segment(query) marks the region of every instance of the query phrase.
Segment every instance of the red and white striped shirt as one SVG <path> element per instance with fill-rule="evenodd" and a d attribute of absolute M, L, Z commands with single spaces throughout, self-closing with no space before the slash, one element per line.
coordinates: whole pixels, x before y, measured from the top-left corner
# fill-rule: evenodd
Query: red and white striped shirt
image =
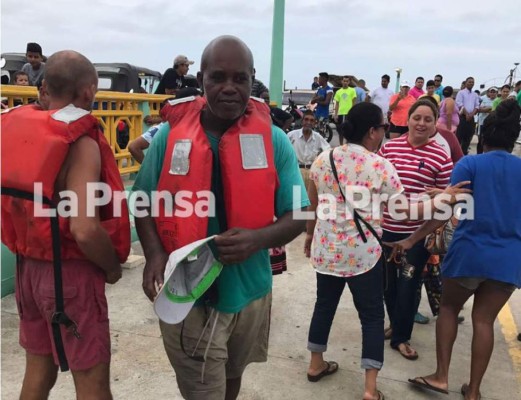
<path fill-rule="evenodd" d="M 412 195 L 417 195 L 424 192 L 426 186 L 441 188 L 448 186 L 453 167 L 452 161 L 443 148 L 432 139 L 425 145 L 418 147 L 411 146 L 408 141 L 408 135 L 404 135 L 393 140 L 389 141 L 379 150 L 378 154 L 391 162 L 397 171 L 401 182 L 404 188 L 404 192 L 410 201 Z M 382 228 L 389 231 L 399 233 L 413 233 L 423 222 L 423 220 L 417 220 L 399 221 L 392 219 L 386 207 L 383 214 L 383 221 Z"/>

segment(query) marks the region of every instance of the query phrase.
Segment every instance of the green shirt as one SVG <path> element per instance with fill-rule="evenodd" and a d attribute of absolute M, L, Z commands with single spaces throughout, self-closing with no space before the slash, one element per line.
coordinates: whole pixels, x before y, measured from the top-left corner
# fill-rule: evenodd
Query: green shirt
<path fill-rule="evenodd" d="M 218 311 L 228 313 L 237 313 L 253 301 L 263 297 L 271 291 L 272 285 L 272 274 L 267 248 L 254 254 L 243 263 L 225 266 L 217 280 L 218 302 L 214 306 Z M 309 202 L 298 166 L 298 162 L 291 144 L 283 131 L 272 125 L 272 137 L 275 163 L 280 185 L 276 192 L 275 215 L 279 217 L 290 211 L 308 206 Z M 157 132 L 149 148 L 134 185 L 133 191 L 141 190 L 149 194 L 156 189 L 159 180 L 167 145 L 167 139 L 171 127 L 165 123 Z M 208 236 L 224 232 L 227 227 L 221 227 L 219 221 L 225 221 L 223 202 L 223 193 L 218 150 L 219 138 L 207 134 L 213 153 L 212 190 L 216 198 L 216 214 L 221 216 L 209 217 L 208 226 Z M 300 198 L 293 199 L 293 187 L 297 187 L 300 194 Z M 244 182 L 244 187 L 247 191 L 248 182 Z"/>
<path fill-rule="evenodd" d="M 520 89 L 517 95 L 517 101 L 520 107 L 521 107 L 521 89 Z"/>
<path fill-rule="evenodd" d="M 357 98 L 356 92 L 354 88 L 349 87 L 345 89 L 343 87 L 336 92 L 334 97 L 334 101 L 339 104 L 338 115 L 347 115 L 353 105 L 353 100 Z"/>
<path fill-rule="evenodd" d="M 498 97 L 493 101 L 492 106 L 492 110 L 495 110 L 497 107 L 503 100 L 501 97 Z"/>

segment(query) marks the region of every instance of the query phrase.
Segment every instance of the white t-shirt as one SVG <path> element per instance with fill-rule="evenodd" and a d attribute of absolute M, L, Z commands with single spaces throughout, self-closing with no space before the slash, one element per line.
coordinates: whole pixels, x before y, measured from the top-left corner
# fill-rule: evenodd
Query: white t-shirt
<path fill-rule="evenodd" d="M 485 95 L 481 97 L 481 102 L 480 107 L 492 107 L 493 101 L 494 100 L 490 99 L 487 95 Z M 487 113 L 478 113 L 479 117 L 478 119 L 479 125 L 483 125 L 484 121 L 486 118 L 490 113 L 491 112 Z"/>
<path fill-rule="evenodd" d="M 389 106 L 390 98 L 394 93 L 390 88 L 384 88 L 380 86 L 372 91 L 371 91 L 369 95 L 371 98 L 371 102 L 379 106 L 382 110 L 385 118 L 390 107 Z"/>

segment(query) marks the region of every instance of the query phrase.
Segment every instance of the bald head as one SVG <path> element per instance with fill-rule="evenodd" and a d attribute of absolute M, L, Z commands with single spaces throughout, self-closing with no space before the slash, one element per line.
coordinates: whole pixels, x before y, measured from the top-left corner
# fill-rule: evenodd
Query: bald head
<path fill-rule="evenodd" d="M 253 74 L 253 69 L 254 64 L 253 57 L 252 53 L 248 46 L 241 40 L 234 36 L 228 35 L 224 35 L 216 38 L 209 43 L 204 50 L 201 59 L 201 71 L 203 74 L 209 62 L 211 63 L 215 56 L 215 55 L 220 53 L 223 49 L 227 48 L 231 48 L 238 52 L 240 56 L 245 57 L 248 61 L 249 66 L 250 66 Z"/>
<path fill-rule="evenodd" d="M 86 57 L 79 53 L 71 50 L 58 51 L 48 58 L 45 66 L 44 81 L 47 91 L 50 97 L 57 100 L 61 100 L 72 103 L 85 95 L 86 90 L 91 91 L 94 86 L 94 94 L 97 87 L 97 73 L 92 63 Z"/>
<path fill-rule="evenodd" d="M 251 52 L 244 42 L 234 36 L 221 36 L 211 41 L 203 52 L 201 63 L 201 70 L 198 74 L 198 79 L 203 89 L 207 102 L 208 115 L 212 116 L 221 121 L 228 121 L 225 123 L 231 123 L 242 115 L 245 111 L 250 97 L 253 80 L 253 57 Z M 215 129 L 208 125 L 207 129 Z"/>

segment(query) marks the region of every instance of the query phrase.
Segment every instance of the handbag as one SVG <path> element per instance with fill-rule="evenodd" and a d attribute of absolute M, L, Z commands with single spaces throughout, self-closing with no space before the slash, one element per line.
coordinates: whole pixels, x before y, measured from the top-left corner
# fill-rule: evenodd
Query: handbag
<path fill-rule="evenodd" d="M 456 228 L 458 220 L 454 217 L 452 217 L 440 227 L 426 237 L 425 242 L 425 247 L 431 254 L 436 255 L 442 255 L 447 253 L 448 249 L 453 237 L 454 232 Z"/>
<path fill-rule="evenodd" d="M 384 252 L 384 245 L 381 238 L 370 224 L 362 218 L 355 208 L 353 207 L 354 222 L 363 242 L 367 244 L 367 238 L 363 229 L 360 222 L 362 222 L 378 242 L 382 250 L 382 260 L 384 275 L 384 290 L 388 290 L 388 284 L 389 280 L 386 259 Z M 343 191 L 340 184 L 336 167 L 334 160 L 333 154 L 334 148 L 329 153 L 329 158 L 333 174 L 336 181 L 338 185 L 339 190 L 345 203 L 347 204 L 347 200 Z"/>

